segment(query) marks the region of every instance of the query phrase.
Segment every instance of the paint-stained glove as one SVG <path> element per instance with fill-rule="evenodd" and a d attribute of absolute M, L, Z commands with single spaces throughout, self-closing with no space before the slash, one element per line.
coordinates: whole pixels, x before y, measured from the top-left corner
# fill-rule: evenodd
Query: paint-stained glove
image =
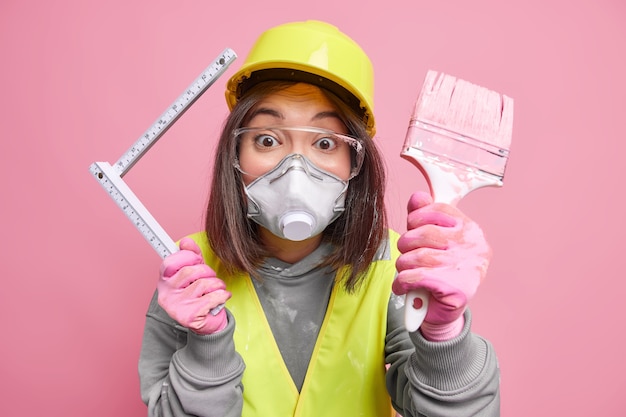
<path fill-rule="evenodd" d="M 225 328 L 227 324 L 227 317 L 225 309 L 221 309 L 216 315 L 211 314 L 211 310 L 225 303 L 231 296 L 222 280 L 216 277 L 215 272 L 204 263 L 200 248 L 191 238 L 183 238 L 180 243 L 181 250 L 166 257 L 161 264 L 160 277 L 157 285 L 159 305 L 167 312 L 169 316 L 183 326 L 200 335 L 212 334 Z"/>
<path fill-rule="evenodd" d="M 416 192 L 411 196 L 408 206 L 407 232 L 400 237 L 398 244 L 401 254 L 396 263 L 398 274 L 393 284 L 393 292 L 400 296 L 412 290 L 424 289 L 430 293 L 427 313 L 420 330 L 425 338 L 432 341 L 448 340 L 460 334 L 464 324 L 463 314 L 468 302 L 475 294 L 479 285 L 485 276 L 491 256 L 491 250 L 480 227 L 455 207 L 447 204 L 433 202 L 432 198 L 428 193 Z"/>

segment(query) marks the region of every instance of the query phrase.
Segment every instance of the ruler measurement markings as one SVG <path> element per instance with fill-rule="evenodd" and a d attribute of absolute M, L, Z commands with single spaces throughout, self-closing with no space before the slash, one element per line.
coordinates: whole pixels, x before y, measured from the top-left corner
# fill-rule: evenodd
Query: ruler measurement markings
<path fill-rule="evenodd" d="M 108 163 L 104 162 L 95 162 L 90 169 L 105 190 L 123 212 L 162 258 L 178 250 L 175 243 L 163 229 L 130 188 Z"/>
<path fill-rule="evenodd" d="M 90 171 L 99 183 L 158 254 L 163 258 L 179 250 L 176 244 L 151 214 L 122 178 L 156 142 L 215 81 L 238 56 L 228 47 L 177 99 L 132 145 L 113 166 L 106 162 L 95 162 L 91 164 Z M 214 316 L 224 307 L 220 305 L 210 311 Z"/>
<path fill-rule="evenodd" d="M 215 81 L 227 68 L 237 55 L 231 50 L 227 48 L 201 75 L 197 77 L 194 81 L 156 121 L 148 129 L 120 158 L 115 164 L 115 168 L 120 174 L 120 176 L 124 176 L 137 162 L 156 142 L 185 112 Z"/>

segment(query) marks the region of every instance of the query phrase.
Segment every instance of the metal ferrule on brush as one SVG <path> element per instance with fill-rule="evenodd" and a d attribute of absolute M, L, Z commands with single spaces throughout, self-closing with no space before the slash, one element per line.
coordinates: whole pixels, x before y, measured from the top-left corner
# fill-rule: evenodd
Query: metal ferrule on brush
<path fill-rule="evenodd" d="M 432 122 L 421 120 L 413 117 L 410 121 L 405 143 L 405 152 L 411 148 L 420 150 L 424 155 L 435 163 L 451 165 L 456 167 L 497 177 L 498 181 L 502 181 L 510 150 L 449 130 Z"/>

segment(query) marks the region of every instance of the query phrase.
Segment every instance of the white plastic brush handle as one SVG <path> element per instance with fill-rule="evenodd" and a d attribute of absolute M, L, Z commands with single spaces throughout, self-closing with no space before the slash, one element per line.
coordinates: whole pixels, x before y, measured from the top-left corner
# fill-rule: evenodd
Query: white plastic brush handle
<path fill-rule="evenodd" d="M 409 147 L 402 152 L 402 156 L 415 164 L 426 176 L 434 201 L 455 205 L 467 194 L 473 190 L 487 186 L 502 186 L 502 181 L 497 177 L 476 171 L 462 170 L 443 163 L 438 162 L 428 157 L 421 151 L 414 147 Z M 427 314 L 430 294 L 425 290 L 414 290 L 408 292 L 405 298 L 405 327 L 410 332 L 416 331 L 422 324 Z M 414 300 L 419 297 L 423 303 L 419 309 L 413 308 Z"/>
<path fill-rule="evenodd" d="M 408 332 L 415 332 L 422 324 L 426 316 L 428 309 L 429 292 L 423 290 L 415 290 L 407 292 L 405 299 L 405 326 Z M 421 307 L 419 309 L 413 308 L 414 302 L 416 298 L 421 299 L 422 303 Z"/>

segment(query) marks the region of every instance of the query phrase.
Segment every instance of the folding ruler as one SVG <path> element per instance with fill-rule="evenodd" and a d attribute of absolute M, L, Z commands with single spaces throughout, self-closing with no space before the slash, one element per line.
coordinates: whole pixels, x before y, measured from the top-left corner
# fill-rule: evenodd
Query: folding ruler
<path fill-rule="evenodd" d="M 106 162 L 95 162 L 90 165 L 90 171 L 94 177 L 144 237 L 162 258 L 176 252 L 178 248 L 175 243 L 141 202 L 122 178 L 138 161 L 218 78 L 238 56 L 231 49 L 227 48 L 209 65 L 177 99 L 144 133 L 119 159 L 113 166 Z"/>

